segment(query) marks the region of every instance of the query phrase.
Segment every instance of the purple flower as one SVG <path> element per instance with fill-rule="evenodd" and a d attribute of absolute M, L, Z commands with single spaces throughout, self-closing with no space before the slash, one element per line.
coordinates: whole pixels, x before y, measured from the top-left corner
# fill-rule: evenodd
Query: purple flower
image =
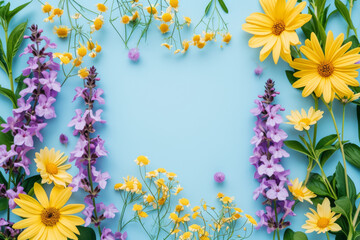
<path fill-rule="evenodd" d="M 60 143 L 66 145 L 67 145 L 69 140 L 68 141 L 68 137 L 64 134 L 61 134 L 59 138 Z"/>
<path fill-rule="evenodd" d="M 99 204 L 100 211 L 104 211 L 103 214 L 105 218 L 110 219 L 114 218 L 115 217 L 115 213 L 118 213 L 119 212 L 117 208 L 116 208 L 114 204 L 110 204 L 109 206 L 106 206 L 102 203 Z"/>
<path fill-rule="evenodd" d="M 21 129 L 17 129 L 18 133 L 14 136 L 14 144 L 19 146 L 24 145 L 28 147 L 33 147 L 33 140 L 31 132 Z"/>
<path fill-rule="evenodd" d="M 76 109 L 75 112 L 76 112 L 76 116 L 72 118 L 72 119 L 68 125 L 70 127 L 75 126 L 75 129 L 78 130 L 83 130 L 86 124 L 86 123 L 85 119 L 86 115 L 82 116 L 82 110 L 80 109 Z"/>
<path fill-rule="evenodd" d="M 285 182 L 283 181 L 281 181 L 278 185 L 275 180 L 269 180 L 268 183 L 272 187 L 266 193 L 266 195 L 269 199 L 274 200 L 276 199 L 282 201 L 286 200 L 286 199 L 289 195 L 287 191 L 284 187 Z"/>
<path fill-rule="evenodd" d="M 221 183 L 224 182 L 225 178 L 225 174 L 222 172 L 218 172 L 214 174 L 214 179 L 217 183 Z"/>
<path fill-rule="evenodd" d="M 20 198 L 17 196 L 21 193 L 22 194 L 26 194 L 23 190 L 25 189 L 19 184 L 18 186 L 13 189 L 10 189 L 6 191 L 6 196 L 9 200 L 9 207 L 10 209 L 14 209 L 17 205 L 14 200 L 16 198 Z"/>
<path fill-rule="evenodd" d="M 280 172 L 284 171 L 284 168 L 282 166 L 282 165 L 274 163 L 274 159 L 272 158 L 269 160 L 268 160 L 266 155 L 263 155 L 260 160 L 264 163 L 258 167 L 258 172 L 260 175 L 264 175 L 265 174 L 270 177 L 276 172 Z"/>
<path fill-rule="evenodd" d="M 42 74 L 43 76 L 44 77 L 39 79 L 40 83 L 44 85 L 45 93 L 46 91 L 48 97 L 50 95 L 50 91 L 53 90 L 57 92 L 59 92 L 61 91 L 61 87 L 60 83 L 56 81 L 57 77 L 57 73 L 56 71 L 52 71 L 48 72 L 47 71 L 43 71 Z"/>
<path fill-rule="evenodd" d="M 127 232 L 122 233 L 118 232 L 117 231 L 114 235 L 111 230 L 107 228 L 103 228 L 101 238 L 101 240 L 115 240 L 117 239 L 122 240 L 126 240 L 127 236 Z"/>
<path fill-rule="evenodd" d="M 48 99 L 45 95 L 41 94 L 39 97 L 38 104 L 35 109 L 36 113 L 39 117 L 44 117 L 45 119 L 49 119 L 57 117 L 56 116 L 54 108 L 52 105 L 56 100 L 56 99 L 52 97 L 48 97 Z"/>
<path fill-rule="evenodd" d="M 255 75 L 257 76 L 261 76 L 263 72 L 263 67 L 262 69 L 259 65 L 254 71 Z"/>
<path fill-rule="evenodd" d="M 94 181 L 99 184 L 99 185 L 101 189 L 105 189 L 105 188 L 107 184 L 107 180 L 111 178 L 110 177 L 109 173 L 105 172 L 106 173 L 101 173 L 100 171 L 96 171 L 96 169 L 93 165 L 92 168 L 92 173 L 95 178 Z"/>
<path fill-rule="evenodd" d="M 105 92 L 103 90 L 99 88 L 100 89 L 95 90 L 93 94 L 92 99 L 94 101 L 98 101 L 99 104 L 105 104 L 105 100 L 100 96 Z"/>
<path fill-rule="evenodd" d="M 129 59 L 133 61 L 134 62 L 138 61 L 138 60 L 140 56 L 140 54 L 138 48 L 132 48 L 131 50 L 130 48 L 128 55 Z"/>
<path fill-rule="evenodd" d="M 275 144 L 269 147 L 269 151 L 275 159 L 276 158 L 280 158 L 278 159 L 282 158 L 291 156 L 287 153 L 283 148 L 282 150 L 283 144 L 281 143 L 275 143 Z"/>

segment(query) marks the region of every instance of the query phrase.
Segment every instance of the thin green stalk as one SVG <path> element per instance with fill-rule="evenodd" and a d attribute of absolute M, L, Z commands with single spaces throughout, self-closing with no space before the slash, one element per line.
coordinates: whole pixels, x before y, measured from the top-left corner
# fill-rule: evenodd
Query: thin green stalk
<path fill-rule="evenodd" d="M 314 134 L 313 138 L 313 142 L 314 146 L 315 147 L 317 135 L 317 130 L 318 126 L 317 122 L 314 127 L 314 131 L 313 135 Z M 315 107 L 315 111 L 317 111 L 319 107 L 319 100 L 314 94 Z"/>
<path fill-rule="evenodd" d="M 356 224 L 360 211 L 360 202 L 358 206 L 358 207 L 354 216 L 353 223 L 352 223 L 354 228 L 355 228 Z"/>
<path fill-rule="evenodd" d="M 327 240 L 330 240 L 330 236 L 329 236 L 328 232 L 326 232 Z"/>
<path fill-rule="evenodd" d="M 277 227 L 276 231 L 278 240 L 281 240 L 280 236 L 279 227 L 278 229 L 278 224 L 279 224 L 278 220 L 277 205 L 275 200 L 274 203 L 275 216 Z"/>
<path fill-rule="evenodd" d="M 310 174 L 313 168 L 313 161 L 310 157 L 309 159 L 309 163 L 307 169 L 307 173 L 304 183 L 304 185 L 305 187 L 309 179 Z"/>
<path fill-rule="evenodd" d="M 328 109 L 331 115 L 336 132 L 338 139 L 343 160 L 344 168 L 345 181 L 347 197 L 349 197 L 349 188 L 348 179 L 346 163 L 345 155 L 344 150 L 343 143 L 341 139 L 341 138 L 337 125 L 336 121 L 332 108 L 332 103 L 330 107 L 324 100 L 324 103 Z"/>
<path fill-rule="evenodd" d="M 344 132 L 345 118 L 345 106 L 347 105 L 343 104 L 342 115 L 343 113 L 342 118 L 342 129 L 341 140 L 343 143 L 344 139 Z"/>

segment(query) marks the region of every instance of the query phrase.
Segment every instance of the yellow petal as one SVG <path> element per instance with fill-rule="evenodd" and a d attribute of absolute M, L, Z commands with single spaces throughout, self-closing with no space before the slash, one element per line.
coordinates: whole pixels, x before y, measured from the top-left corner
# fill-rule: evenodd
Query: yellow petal
<path fill-rule="evenodd" d="M 85 207 L 83 204 L 70 204 L 66 206 L 64 206 L 64 207 L 60 209 L 61 214 L 67 215 L 74 214 L 75 214 L 82 211 Z"/>
<path fill-rule="evenodd" d="M 37 183 L 35 183 L 34 186 L 34 191 L 37 198 L 40 203 L 44 208 L 48 208 L 49 206 L 49 201 L 47 195 L 45 191 L 41 185 Z"/>

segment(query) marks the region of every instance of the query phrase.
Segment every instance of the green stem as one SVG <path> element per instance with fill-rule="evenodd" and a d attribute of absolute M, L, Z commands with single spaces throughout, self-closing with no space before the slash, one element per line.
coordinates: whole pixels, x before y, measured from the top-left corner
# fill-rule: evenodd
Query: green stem
<path fill-rule="evenodd" d="M 274 202 L 274 206 L 275 214 L 276 224 L 277 226 L 276 231 L 278 240 L 281 240 L 280 235 L 278 224 L 279 223 L 278 220 L 277 205 L 275 200 Z"/>
<path fill-rule="evenodd" d="M 328 232 L 326 232 L 327 240 L 330 240 L 330 236 L 329 236 Z"/>
<path fill-rule="evenodd" d="M 7 189 L 9 190 L 11 186 L 11 180 L 12 172 L 12 168 L 10 168 L 8 180 L 8 184 Z M 10 219 L 10 208 L 8 205 L 7 212 L 7 220 L 9 223 Z"/>
<path fill-rule="evenodd" d="M 344 168 L 345 181 L 347 197 L 349 198 L 349 188 L 348 179 L 346 163 L 345 155 L 344 150 L 343 143 L 341 139 L 341 138 L 337 125 L 336 121 L 332 108 L 332 103 L 330 107 L 325 101 L 324 103 L 328 109 L 331 115 L 336 132 L 338 139 L 343 160 Z"/>
<path fill-rule="evenodd" d="M 313 141 L 314 147 L 315 147 L 317 135 L 317 131 L 318 125 L 317 122 L 314 127 L 314 132 Z M 319 106 L 319 100 L 314 94 L 315 108 L 315 112 L 318 110 Z"/>
<path fill-rule="evenodd" d="M 353 226 L 355 229 L 356 224 L 360 211 L 360 202 L 358 206 L 358 207 L 354 216 L 353 222 Z"/>
<path fill-rule="evenodd" d="M 307 169 L 307 173 L 304 183 L 304 185 L 305 187 L 309 179 L 310 174 L 313 168 L 313 161 L 310 157 L 309 159 L 309 163 Z"/>
<path fill-rule="evenodd" d="M 342 114 L 343 114 L 342 117 L 342 127 L 341 142 L 345 141 L 344 140 L 344 132 L 345 118 L 345 114 L 346 110 L 345 112 L 345 106 L 347 105 L 343 104 L 343 108 L 342 111 L 343 109 Z"/>

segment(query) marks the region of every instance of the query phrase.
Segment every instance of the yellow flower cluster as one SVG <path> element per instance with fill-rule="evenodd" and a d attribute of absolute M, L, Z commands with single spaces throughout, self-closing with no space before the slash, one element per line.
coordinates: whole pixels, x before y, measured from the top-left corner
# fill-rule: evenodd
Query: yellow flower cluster
<path fill-rule="evenodd" d="M 249 214 L 242 215 L 243 211 L 234 204 L 234 197 L 230 197 L 220 193 L 217 196 L 222 206 L 218 212 L 215 207 L 211 207 L 203 200 L 199 206 L 192 207 L 189 199 L 183 197 L 176 200 L 174 199 L 183 189 L 176 180 L 177 176 L 175 173 L 167 171 L 163 168 L 159 168 L 151 171 L 145 171 L 150 162 L 146 156 L 140 156 L 135 159 L 135 163 L 139 166 L 141 181 L 135 177 L 130 177 L 124 178 L 124 182 L 116 184 L 113 188 L 120 192 L 121 198 L 124 202 L 119 224 L 121 232 L 128 223 L 136 221 L 149 233 L 156 230 L 155 234 L 164 235 L 165 238 L 173 235 L 175 239 L 198 239 L 202 240 L 217 239 L 222 239 L 222 236 L 230 237 L 236 233 L 240 239 L 249 237 L 252 231 L 248 231 L 245 226 L 247 223 L 251 223 L 251 229 L 258 224 Z M 131 206 L 135 216 L 127 221 L 124 220 L 127 206 Z M 143 221 L 151 215 L 152 222 L 156 223 L 155 228 L 147 229 Z M 173 201 L 177 203 L 171 211 Z M 211 216 L 219 216 L 216 220 Z"/>

